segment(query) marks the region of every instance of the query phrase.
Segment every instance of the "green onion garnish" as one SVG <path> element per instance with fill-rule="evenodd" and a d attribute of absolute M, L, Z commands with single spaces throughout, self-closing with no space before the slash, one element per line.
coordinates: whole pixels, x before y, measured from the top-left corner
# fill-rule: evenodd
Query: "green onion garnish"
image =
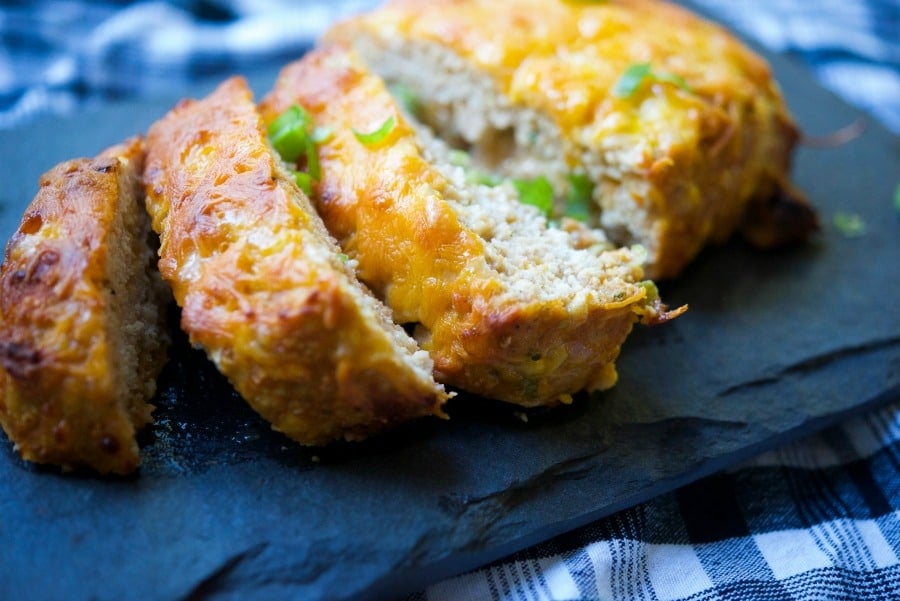
<path fill-rule="evenodd" d="M 461 150 L 455 149 L 451 149 L 448 154 L 448 158 L 451 165 L 463 167 L 470 165 L 470 155 L 466 152 Z"/>
<path fill-rule="evenodd" d="M 666 72 L 654 71 L 650 63 L 639 63 L 629 66 L 613 87 L 612 92 L 613 95 L 620 98 L 626 98 L 630 97 L 649 79 L 673 84 L 682 89 L 690 92 L 690 88 L 684 78 L 674 73 Z"/>
<path fill-rule="evenodd" d="M 294 104 L 279 115 L 268 127 L 268 134 L 271 139 L 284 130 L 292 129 L 298 124 L 304 127 L 310 123 L 311 119 L 307 111 L 298 104 Z"/>
<path fill-rule="evenodd" d="M 297 184 L 300 189 L 308 196 L 312 194 L 311 178 L 310 174 L 300 171 L 294 171 L 294 177 Z"/>
<path fill-rule="evenodd" d="M 613 87 L 612 94 L 617 97 L 629 97 L 633 95 L 652 71 L 650 63 L 640 63 L 629 66 Z"/>
<path fill-rule="evenodd" d="M 637 285 L 645 289 L 646 291 L 646 295 L 645 297 L 648 302 L 653 302 L 659 299 L 659 293 L 658 289 L 656 285 L 653 281 L 649 280 L 645 280 L 637 283 Z"/>
<path fill-rule="evenodd" d="M 554 191 L 552 186 L 543 175 L 531 180 L 517 179 L 512 182 L 519 193 L 521 202 L 538 208 L 545 216 L 549 217 L 553 208 L 553 203 Z"/>
<path fill-rule="evenodd" d="M 312 182 L 321 179 L 322 171 L 319 165 L 319 150 L 316 144 L 325 140 L 332 135 L 330 128 L 318 127 L 312 130 L 313 120 L 309 113 L 299 104 L 294 104 L 289 107 L 269 124 L 268 133 L 272 145 L 284 161 L 293 165 L 303 156 L 306 160 L 306 171 L 294 170 L 294 179 L 298 186 L 308 196 L 312 194 Z"/>
<path fill-rule="evenodd" d="M 272 145 L 284 161 L 296 167 L 302 156 L 305 160 L 305 170 L 293 170 L 296 183 L 307 195 L 311 195 L 312 181 L 319 181 L 321 177 L 321 170 L 319 161 L 317 144 L 325 141 L 333 135 L 332 128 L 325 126 L 313 127 L 313 118 L 301 105 L 294 104 L 278 116 L 268 127 L 268 135 Z"/>
<path fill-rule="evenodd" d="M 362 143 L 366 145 L 374 145 L 383 142 L 394 128 L 396 125 L 396 119 L 392 114 L 374 131 L 367 133 L 360 132 L 353 128 L 353 132 L 356 138 Z"/>
<path fill-rule="evenodd" d="M 568 175 L 569 189 L 565 201 L 565 208 L 564 215 L 573 219 L 584 222 L 588 220 L 592 203 L 593 192 L 594 186 L 590 179 L 584 174 L 571 173 Z"/>
<path fill-rule="evenodd" d="M 311 117 L 303 108 L 295 104 L 290 107 L 268 126 L 268 134 L 272 144 L 283 160 L 289 163 L 294 163 L 300 156 L 306 152 L 306 148 L 310 144 L 308 128 L 311 123 Z"/>
<path fill-rule="evenodd" d="M 847 237 L 858 237 L 866 234 L 866 226 L 865 222 L 860 215 L 851 213 L 837 212 L 833 218 L 834 225 L 840 233 Z"/>
<path fill-rule="evenodd" d="M 316 144 L 311 141 L 306 147 L 306 156 L 307 162 L 306 171 L 314 181 L 320 181 L 321 177 L 321 172 L 318 154 L 318 150 Z"/>

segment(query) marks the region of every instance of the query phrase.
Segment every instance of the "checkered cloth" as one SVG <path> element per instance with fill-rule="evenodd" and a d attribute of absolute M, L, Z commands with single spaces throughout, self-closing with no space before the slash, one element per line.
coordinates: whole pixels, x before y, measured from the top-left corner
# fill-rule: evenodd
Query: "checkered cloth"
<path fill-rule="evenodd" d="M 517 600 L 521 601 L 641 599 L 650 601 L 775 600 L 900 600 L 900 407 L 898 403 L 796 444 L 767 453 L 732 471 L 712 476 L 649 502 L 624 511 L 484 569 L 434 585 L 409 601 Z"/>
<path fill-rule="evenodd" d="M 118 1 L 35 0 L 2 3 L 0 10 L 0 128 L 13 127 L 43 114 L 68 112 L 81 105 L 130 96 L 152 97 L 182 89 L 201 76 L 224 76 L 247 65 L 276 67 L 300 55 L 327 24 L 342 16 L 377 4 L 377 0 L 186 0 L 130 2 Z M 896 132 L 900 132 L 900 9 L 899 0 L 750 0 L 731 2 L 724 0 L 694 0 L 696 4 L 775 51 L 794 53 L 808 64 L 823 84 L 874 115 Z"/>
<path fill-rule="evenodd" d="M 753 461 L 612 516 L 480 570 L 432 586 L 411 598 L 416 601 L 625 599 L 672 600 L 900 599 L 900 402 L 804 441 L 760 456 Z M 86 104 L 133 96 L 152 97 L 181 89 L 201 76 L 221 76 L 250 65 L 275 67 L 301 54 L 324 26 L 342 15 L 371 6 L 375 0 L 293 2 L 286 0 L 182 0 L 170 2 L 46 1 L 5 3 L 0 13 L 0 127 L 14 127 L 45 114 L 68 112 Z M 900 2 L 896 0 L 755 0 L 751 1 L 695 0 L 695 4 L 772 50 L 795 54 L 809 65 L 821 82 L 900 133 Z"/>
<path fill-rule="evenodd" d="M 35 0 L 0 4 L 0 61 L 0 128 L 14 127 L 44 114 L 67 113 L 85 105 L 129 97 L 152 98 L 178 92 L 203 77 L 224 77 L 246 67 L 275 68 L 299 57 L 327 25 L 342 16 L 376 5 L 375 0 L 186 0 L 133 2 L 108 0 L 90 1 L 58 0 Z"/>

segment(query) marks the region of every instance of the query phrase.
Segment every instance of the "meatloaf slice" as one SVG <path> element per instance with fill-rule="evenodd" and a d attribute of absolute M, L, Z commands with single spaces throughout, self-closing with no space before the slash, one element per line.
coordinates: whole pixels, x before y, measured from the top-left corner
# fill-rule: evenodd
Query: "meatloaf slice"
<path fill-rule="evenodd" d="M 141 139 L 135 138 L 107 150 L 94 159 L 76 159 L 59 164 L 41 178 L 39 192 L 25 212 L 20 226 L 9 242 L 0 275 L 0 422 L 24 459 L 71 468 L 88 467 L 102 473 L 128 474 L 141 464 L 135 433 L 151 421 L 152 406 L 148 403 L 156 390 L 156 377 L 164 364 L 169 337 L 165 324 L 165 308 L 172 297 L 155 268 L 155 238 L 143 205 L 141 178 L 144 157 Z"/>

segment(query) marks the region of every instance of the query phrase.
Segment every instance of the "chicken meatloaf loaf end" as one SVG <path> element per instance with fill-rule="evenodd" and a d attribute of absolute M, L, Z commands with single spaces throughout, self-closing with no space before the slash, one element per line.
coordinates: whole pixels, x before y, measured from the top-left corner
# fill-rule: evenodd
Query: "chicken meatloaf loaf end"
<path fill-rule="evenodd" d="M 94 159 L 71 160 L 58 165 L 40 178 L 40 189 L 9 242 L 0 278 L 0 422 L 22 457 L 35 462 L 59 465 L 66 469 L 89 467 L 101 473 L 128 474 L 140 465 L 140 456 L 135 433 L 151 421 L 152 406 L 148 402 L 156 391 L 156 377 L 164 364 L 169 337 L 164 312 L 172 297 L 156 269 L 155 239 L 143 203 L 141 177 L 143 154 L 141 139 L 135 138 L 107 150 Z"/>
<path fill-rule="evenodd" d="M 159 268 L 182 309 L 182 327 L 256 411 L 287 436 L 305 445 L 320 445 L 336 439 L 358 440 L 407 419 L 442 414 L 441 407 L 449 395 L 433 379 L 431 358 L 391 319 L 389 311 L 356 280 L 352 264 L 332 240 L 314 209 L 272 147 L 244 79 L 231 78 L 202 100 L 185 100 L 149 129 L 145 178 L 148 210 L 161 239 Z"/>
<path fill-rule="evenodd" d="M 415 337 L 434 359 L 438 380 L 475 394 L 527 406 L 567 403 L 575 391 L 607 389 L 616 382 L 614 362 L 635 321 L 658 322 L 673 316 L 659 301 L 653 284 L 643 279 L 641 249 L 610 249 L 604 238 L 572 219 L 552 224 L 541 209 L 522 202 L 511 181 L 494 186 L 473 182 L 465 168 L 453 163 L 451 150 L 407 118 L 380 78 L 369 71 L 351 50 L 337 45 L 316 49 L 282 71 L 273 90 L 260 105 L 265 121 L 271 123 L 296 103 L 329 135 L 319 142 L 311 194 L 326 224 L 348 256 L 358 263 L 358 275 L 392 310 L 395 321 L 415 326 Z"/>
<path fill-rule="evenodd" d="M 368 67 L 392 84 L 402 84 L 406 96 L 413 98 L 417 118 L 456 148 L 467 151 L 482 169 L 505 176 L 528 177 L 543 174 L 556 189 L 556 214 L 563 214 L 574 176 L 590 180 L 594 202 L 587 219 L 620 245 L 642 244 L 649 252 L 648 278 L 675 278 L 706 244 L 723 242 L 742 226 L 749 240 L 760 246 L 773 246 L 804 237 L 817 226 L 814 212 L 789 183 L 789 165 L 798 133 L 766 62 L 725 30 L 679 7 L 656 0 L 610 0 L 602 3 L 558 0 L 392 0 L 374 11 L 339 24 L 324 36 L 325 42 L 342 42 L 356 49 Z"/>

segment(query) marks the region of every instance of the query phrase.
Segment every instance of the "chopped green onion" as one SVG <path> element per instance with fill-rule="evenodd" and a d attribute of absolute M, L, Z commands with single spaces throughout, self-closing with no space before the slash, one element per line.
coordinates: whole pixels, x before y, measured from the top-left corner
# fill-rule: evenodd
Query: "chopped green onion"
<path fill-rule="evenodd" d="M 565 208 L 564 215 L 573 219 L 584 222 L 588 220 L 592 203 L 594 185 L 586 175 L 582 174 L 571 173 L 568 175 L 569 189 L 565 201 Z"/>
<path fill-rule="evenodd" d="M 299 188 L 309 197 L 312 193 L 312 189 L 311 178 L 310 174 L 300 171 L 294 171 L 294 177 L 296 182 Z"/>
<path fill-rule="evenodd" d="M 282 159 L 289 163 L 294 163 L 306 150 L 309 145 L 309 139 L 304 127 L 300 123 L 288 128 L 284 128 L 278 131 L 276 135 L 271 137 L 272 144 Z"/>
<path fill-rule="evenodd" d="M 311 119 L 308 113 L 304 108 L 297 104 L 293 104 L 278 116 L 268 127 L 268 133 L 269 137 L 274 137 L 283 130 L 292 129 L 298 124 L 302 125 L 304 128 L 310 123 Z"/>
<path fill-rule="evenodd" d="M 857 214 L 841 212 L 834 214 L 833 221 L 835 226 L 840 233 L 847 237 L 858 237 L 864 235 L 866 231 L 866 225 L 862 217 Z"/>
<path fill-rule="evenodd" d="M 659 299 L 659 293 L 658 289 L 656 285 L 653 281 L 649 280 L 645 280 L 637 283 L 637 285 L 645 289 L 646 291 L 646 295 L 645 297 L 648 302 L 653 302 Z"/>
<path fill-rule="evenodd" d="M 512 181 L 519 193 L 521 202 L 538 208 L 545 216 L 549 217 L 553 208 L 553 203 L 554 191 L 552 186 L 544 176 L 540 176 L 530 180 L 517 179 Z"/>
<path fill-rule="evenodd" d="M 650 63 L 639 63 L 629 66 L 613 87 L 612 94 L 617 97 L 623 98 L 632 96 L 650 74 L 652 69 Z"/>
<path fill-rule="evenodd" d="M 317 144 L 330 138 L 333 133 L 332 128 L 323 126 L 313 128 L 313 118 L 301 105 L 294 104 L 278 116 L 268 127 L 268 135 L 272 145 L 284 161 L 296 167 L 301 157 L 305 158 L 305 171 L 293 170 L 296 183 L 307 195 L 311 194 L 312 182 L 321 180 L 321 170 L 319 161 Z"/>
<path fill-rule="evenodd" d="M 407 114 L 414 116 L 419 114 L 422 107 L 419 97 L 408 85 L 398 82 L 393 83 L 388 86 L 389 91 L 396 101 L 400 104 Z"/>
<path fill-rule="evenodd" d="M 383 142 L 394 128 L 397 122 L 395 117 L 391 115 L 374 131 L 367 133 L 360 132 L 353 128 L 353 132 L 356 138 L 362 143 L 366 145 L 374 145 Z"/>
<path fill-rule="evenodd" d="M 612 90 L 613 95 L 620 98 L 628 98 L 635 94 L 645 81 L 649 79 L 672 84 L 687 91 L 691 90 L 684 78 L 679 75 L 670 72 L 660 71 L 654 71 L 650 63 L 639 63 L 629 66 L 614 86 Z"/>
<path fill-rule="evenodd" d="M 338 257 L 339 260 L 343 262 L 347 262 L 349 260 L 349 256 L 347 254 L 343 253 L 338 253 L 337 257 Z"/>
<path fill-rule="evenodd" d="M 268 126 L 268 134 L 272 144 L 283 160 L 289 163 L 294 163 L 305 152 L 309 142 L 308 128 L 311 122 L 309 114 L 301 107 L 295 104 L 290 107 Z"/>
<path fill-rule="evenodd" d="M 449 152 L 448 158 L 451 165 L 457 166 L 464 167 L 470 164 L 470 155 L 466 152 L 461 150 L 455 149 L 451 149 Z"/>
<path fill-rule="evenodd" d="M 306 157 L 307 161 L 306 170 L 307 172 L 313 180 L 318 181 L 321 179 L 321 172 L 318 154 L 318 149 L 316 145 L 310 141 L 306 148 Z"/>

